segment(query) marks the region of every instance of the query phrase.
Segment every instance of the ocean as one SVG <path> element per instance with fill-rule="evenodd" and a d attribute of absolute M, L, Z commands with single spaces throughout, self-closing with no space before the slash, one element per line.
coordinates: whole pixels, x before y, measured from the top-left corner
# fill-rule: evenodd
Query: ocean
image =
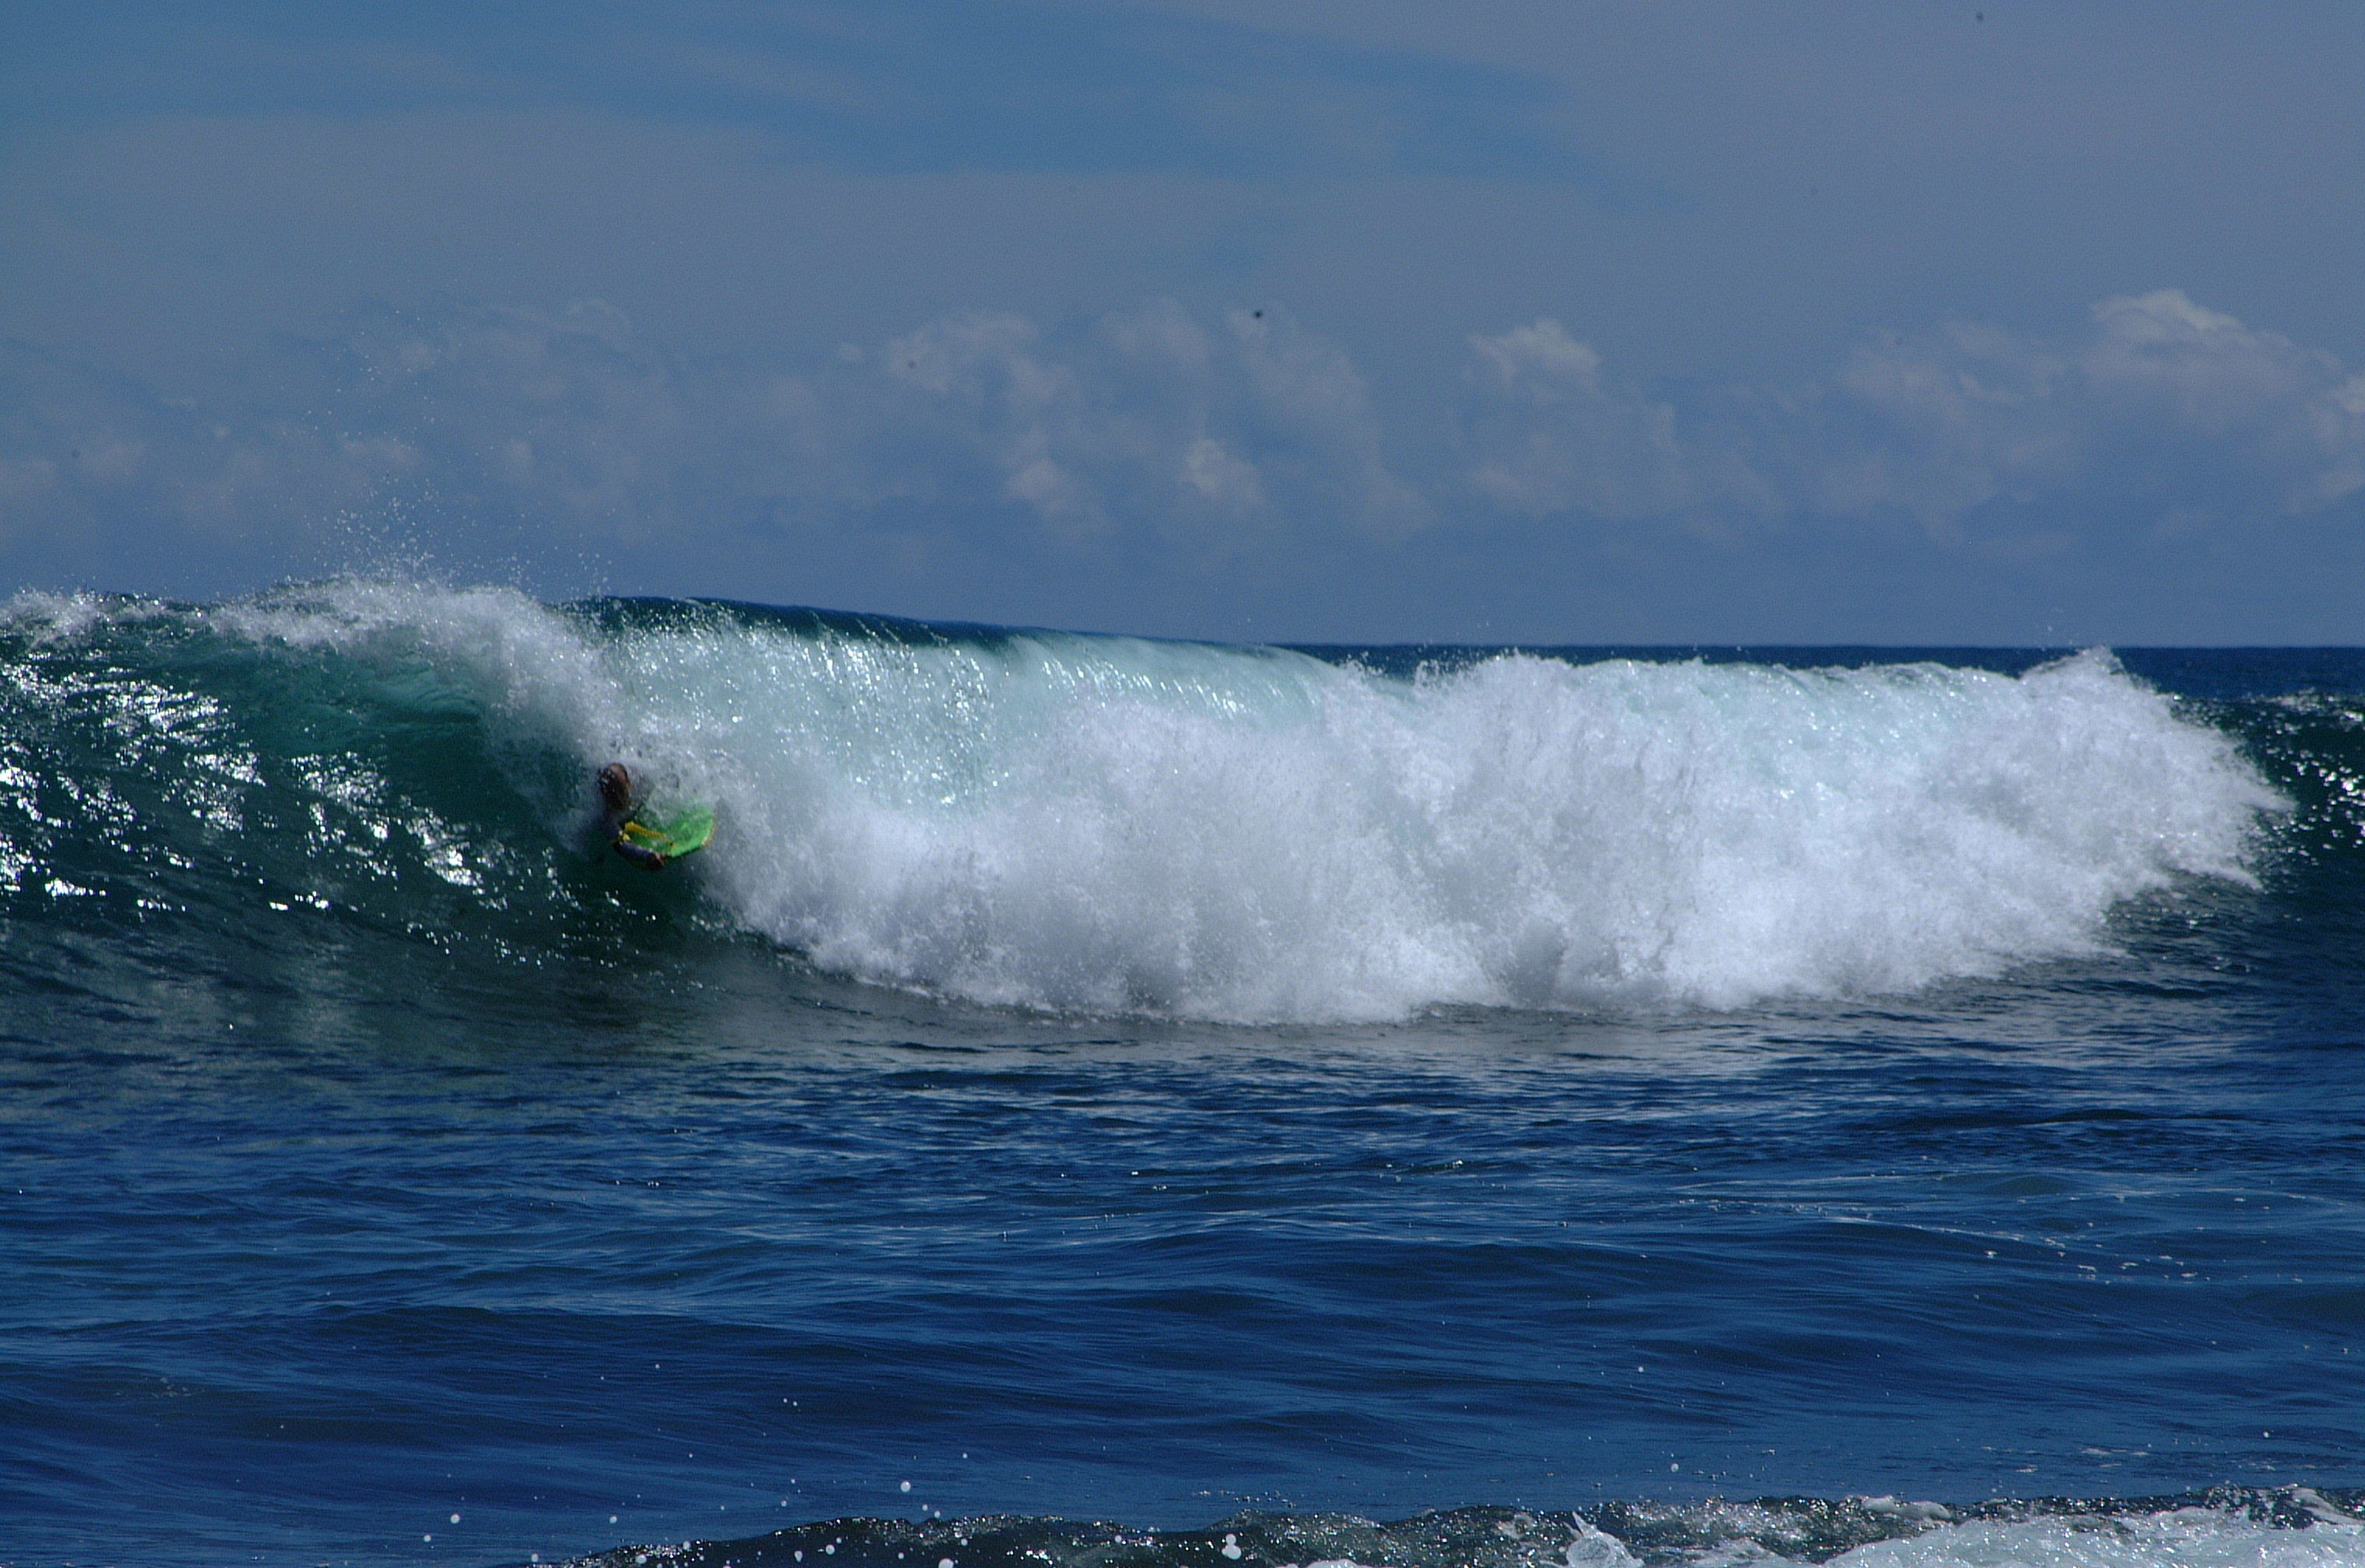
<path fill-rule="evenodd" d="M 511 590 L 355 579 L 207 604 L 22 594 L 0 610 L 0 1563 L 733 1563 L 981 1568 L 1586 1568 L 1836 1561 L 1855 1568 L 2305 1568 L 2365 1562 L 2365 653 L 2343 650 L 1243 648 L 674 600 L 542 604 Z M 654 876 L 602 850 L 591 774 L 621 759 L 656 801 L 715 806 L 713 846 Z"/>

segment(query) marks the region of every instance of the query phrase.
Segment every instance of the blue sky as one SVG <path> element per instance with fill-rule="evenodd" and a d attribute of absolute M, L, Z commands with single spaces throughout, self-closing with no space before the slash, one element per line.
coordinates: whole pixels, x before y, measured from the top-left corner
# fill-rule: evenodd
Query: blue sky
<path fill-rule="evenodd" d="M 0 13 L 0 587 L 98 588 L 205 597 L 340 569 L 422 571 L 539 590 L 701 594 L 911 614 L 1200 636 L 1355 641 L 2063 643 L 2365 642 L 2364 11 L 2340 6 L 1140 3 L 1095 5 L 84 6 Z"/>

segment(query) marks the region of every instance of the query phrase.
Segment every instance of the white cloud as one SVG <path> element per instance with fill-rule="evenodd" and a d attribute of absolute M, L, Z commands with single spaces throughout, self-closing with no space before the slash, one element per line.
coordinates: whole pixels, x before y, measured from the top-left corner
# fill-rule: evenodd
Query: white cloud
<path fill-rule="evenodd" d="M 285 570 L 316 569 L 358 543 L 412 542 L 449 566 L 732 538 L 735 531 L 891 532 L 897 552 L 925 532 L 1199 566 L 1297 541 L 1381 549 L 1474 506 L 1546 523 L 1677 524 L 1737 535 L 1765 522 L 1909 521 L 1940 543 L 2019 530 L 2018 510 L 2044 511 L 2047 528 L 2196 530 L 2325 508 L 2365 492 L 2365 380 L 2326 354 L 2164 290 L 2103 300 L 2083 330 L 2051 341 L 1963 322 L 1860 342 L 1823 379 L 1780 389 L 1645 391 L 1616 376 L 1598 351 L 1551 316 L 1471 339 L 1460 420 L 1424 444 L 1463 454 L 1458 465 L 1406 472 L 1373 387 L 1344 347 L 1272 308 L 1202 316 L 1164 299 L 1088 322 L 1048 327 L 1011 312 L 961 312 L 798 366 L 678 359 L 596 301 L 552 312 L 467 305 L 357 315 L 336 335 L 285 347 L 244 376 L 268 396 L 187 404 L 20 347 L 0 349 L 0 536 L 11 550 L 73 535 L 102 560 L 109 532 L 150 537 L 160 559 L 237 550 Z"/>
<path fill-rule="evenodd" d="M 2301 350 L 2279 334 L 2248 330 L 2234 317 L 2201 308 L 2179 290 L 2162 289 L 2136 297 L 2112 297 L 2094 308 L 2097 336 L 2079 357 L 2076 367 L 2097 391 L 2164 408 L 2185 428 L 2219 435 L 2257 419 L 2260 411 L 2309 393 L 2324 374 L 2337 369 L 2330 356 Z"/>
<path fill-rule="evenodd" d="M 1335 504 L 1343 502 L 1353 521 L 1366 531 L 1383 536 L 1401 536 L 1429 521 L 1431 505 L 1415 487 L 1399 480 L 1385 462 L 1382 430 L 1364 379 L 1341 347 L 1301 328 L 1280 311 L 1232 310 L 1227 319 L 1228 340 L 1248 379 L 1247 416 L 1265 432 L 1278 462 L 1295 466 Z"/>
<path fill-rule="evenodd" d="M 377 313 L 360 320 L 336 351 L 342 375 L 322 394 L 348 427 L 368 429 L 392 460 L 398 451 L 417 454 L 454 488 L 453 499 L 527 513 L 607 538 L 631 543 L 683 519 L 679 480 L 707 452 L 724 387 L 703 376 L 689 375 L 642 341 L 623 314 L 598 301 L 583 301 L 554 313 L 459 306 L 432 314 Z"/>
<path fill-rule="evenodd" d="M 1126 537 L 1205 563 L 1295 533 L 1393 536 L 1428 519 L 1429 501 L 1391 470 L 1369 386 L 1344 350 L 1276 311 L 1241 311 L 1210 321 L 1168 300 L 1051 331 L 1010 312 L 961 312 L 794 369 L 671 356 L 613 308 L 590 300 L 555 311 L 463 304 L 360 312 L 335 335 L 283 346 L 242 377 L 268 399 L 174 409 L 147 391 L 18 353 L 10 364 L 22 395 L 0 423 L 0 504 L 20 533 L 28 520 L 69 514 L 169 540 L 232 535 L 295 559 L 375 537 L 409 545 L 446 565 L 646 547 L 657 540 L 717 536 L 745 526 L 853 530 L 891 514 L 901 527 L 1028 530 L 1051 549 L 1097 548 Z"/>
<path fill-rule="evenodd" d="M 2262 515 L 2317 508 L 2358 489 L 2365 456 L 2365 421 L 2349 405 L 2353 383 L 2334 357 L 2197 305 L 2179 290 L 2168 289 L 2099 303 L 2086 335 L 2058 344 L 1958 324 L 1933 334 L 1857 349 L 1837 382 L 1838 401 L 1865 422 L 1855 448 L 1830 454 L 1814 503 L 1841 513 L 1901 508 L 1934 524 L 1949 524 L 1989 501 L 2105 494 L 2154 497 L 2159 505 Z"/>
<path fill-rule="evenodd" d="M 890 342 L 879 355 L 891 386 L 908 395 L 868 415 L 888 437 L 869 442 L 880 473 L 981 466 L 1002 496 L 1026 503 L 1053 526 L 1092 530 L 1146 526 L 1171 539 L 1220 547 L 1239 540 L 1232 526 L 1250 519 L 1316 530 L 1336 521 L 1387 534 L 1425 521 L 1428 502 L 1390 471 L 1368 386 L 1343 349 L 1274 311 L 1235 310 L 1213 330 L 1171 301 L 1158 301 L 1050 341 L 1028 320 L 1007 314 L 951 317 Z M 841 407 L 861 406 L 867 392 L 857 384 L 835 388 Z"/>
<path fill-rule="evenodd" d="M 1508 510 L 1541 516 L 1572 510 L 1616 521 L 1660 515 L 1689 506 L 1704 495 L 1697 465 L 1677 442 L 1674 408 L 1608 383 L 1597 351 L 1571 336 L 1558 319 L 1544 318 L 1498 335 L 1471 337 L 1481 398 L 1469 427 L 1476 458 L 1470 478 L 1479 490 Z"/>
<path fill-rule="evenodd" d="M 1034 323 L 1010 313 L 973 313 L 941 319 L 887 343 L 878 356 L 891 383 L 923 396 L 885 420 L 902 434 L 892 445 L 913 468 L 940 469 L 948 458 L 981 463 L 998 478 L 998 494 L 1032 507 L 1047 521 L 1070 533 L 1096 531 L 1108 523 L 1102 488 L 1086 475 L 1105 470 L 1126 456 L 1126 434 L 1095 394 L 1070 366 L 1038 354 Z M 841 407 L 860 403 L 869 387 L 842 388 Z M 933 437 L 936 452 L 925 452 L 922 432 Z"/>
<path fill-rule="evenodd" d="M 1229 454 L 1218 441 L 1204 435 L 1194 442 L 1184 454 L 1182 472 L 1184 481 L 1213 503 L 1232 512 L 1254 511 L 1265 505 L 1262 487 L 1255 466 Z"/>
<path fill-rule="evenodd" d="M 1551 319 L 1471 342 L 1476 400 L 1467 421 L 1474 487 L 1507 511 L 1618 521 L 1701 516 L 1730 523 L 1773 516 L 1914 520 L 1941 538 L 1954 538 L 1982 508 L 2079 504 L 2102 518 L 2147 509 L 2154 520 L 2267 516 L 2323 507 L 2365 487 L 2365 377 L 2347 375 L 2336 358 L 2198 305 L 2178 290 L 2162 290 L 2101 302 L 2086 332 L 2055 342 L 1965 322 L 1859 344 L 1827 379 L 1778 391 L 1740 388 L 1691 399 L 1690 416 L 1610 379 L 1597 353 Z"/>

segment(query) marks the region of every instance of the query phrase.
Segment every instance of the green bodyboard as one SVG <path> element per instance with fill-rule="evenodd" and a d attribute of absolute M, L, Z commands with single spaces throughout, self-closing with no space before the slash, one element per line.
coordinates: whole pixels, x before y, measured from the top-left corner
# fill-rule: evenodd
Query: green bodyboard
<path fill-rule="evenodd" d="M 637 816 L 624 826 L 622 836 L 630 840 L 635 846 L 659 854 L 670 861 L 701 849 L 712 838 L 715 823 L 714 812 L 710 806 L 694 806 L 663 816 Z"/>

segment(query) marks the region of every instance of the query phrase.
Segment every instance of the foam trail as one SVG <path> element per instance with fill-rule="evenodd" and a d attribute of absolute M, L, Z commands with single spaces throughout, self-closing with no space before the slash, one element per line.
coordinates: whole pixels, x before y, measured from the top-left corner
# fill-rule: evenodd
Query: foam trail
<path fill-rule="evenodd" d="M 369 658 L 424 656 L 487 708 L 512 784 L 562 835 L 581 819 L 588 767 L 619 756 L 666 791 L 715 800 L 724 829 L 694 871 L 734 920 L 846 974 L 995 1003 L 1245 1021 L 1387 1019 L 1435 1005 L 1733 1007 L 1773 996 L 1889 992 L 2099 946 L 2113 906 L 2194 875 L 2241 879 L 2258 817 L 2281 803 L 2223 734 L 2188 720 L 2097 652 L 2012 677 L 1922 665 L 1841 671 L 1501 656 L 1409 681 L 1285 652 L 1042 633 L 930 634 L 689 607 L 556 611 L 506 592 L 347 583 L 200 611 L 208 625 L 256 644 Z"/>

